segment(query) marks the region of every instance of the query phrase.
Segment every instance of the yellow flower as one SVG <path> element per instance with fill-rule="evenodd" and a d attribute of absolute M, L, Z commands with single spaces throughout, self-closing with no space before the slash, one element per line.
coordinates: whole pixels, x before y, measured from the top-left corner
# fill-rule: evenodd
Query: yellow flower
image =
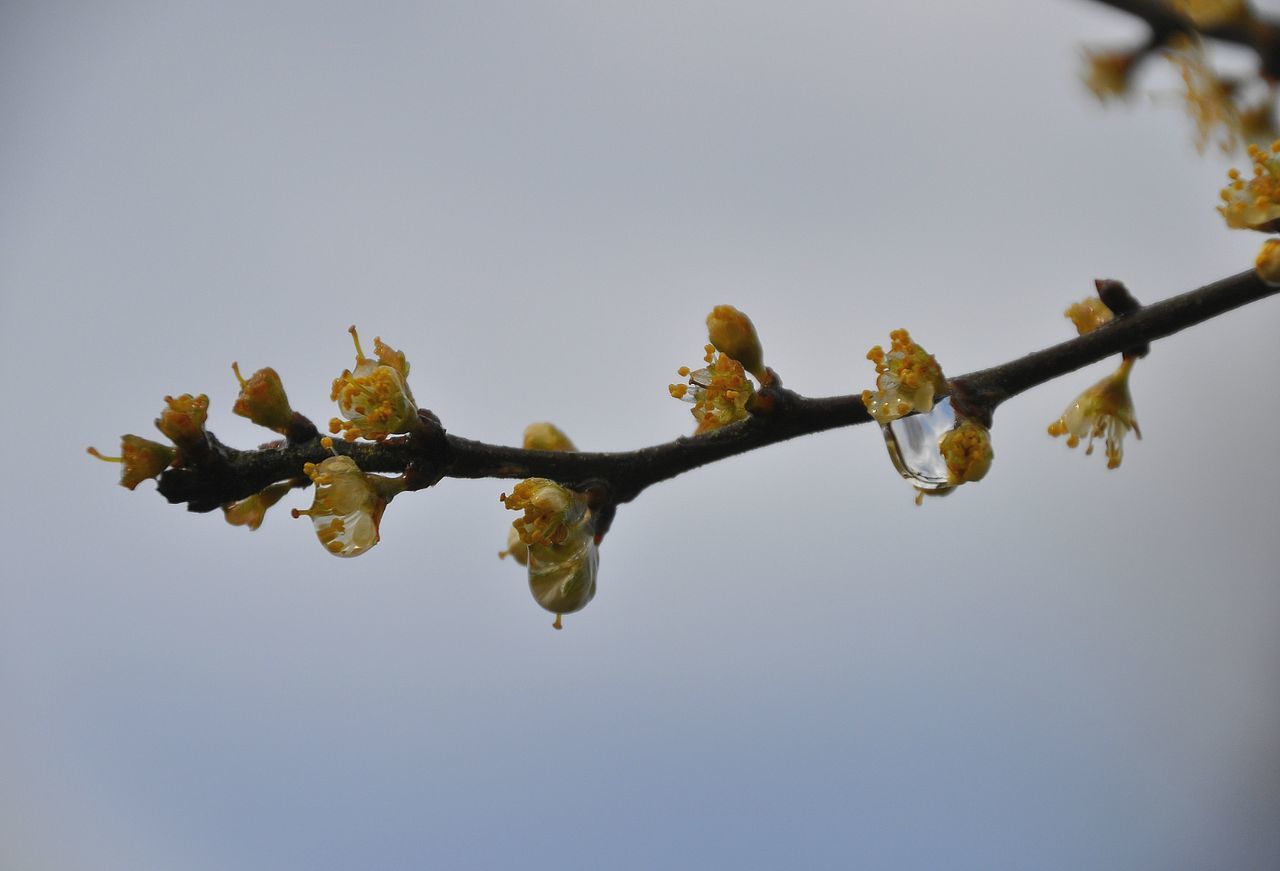
<path fill-rule="evenodd" d="M 1213 28 L 1252 17 L 1252 11 L 1247 0 L 1169 0 L 1174 10 L 1190 19 L 1199 28 Z"/>
<path fill-rule="evenodd" d="M 891 332 L 891 348 L 887 355 L 880 345 L 873 347 L 865 356 L 875 364 L 877 374 L 876 391 L 863 390 L 862 400 L 866 408 L 879 423 L 883 424 L 914 412 L 929 412 L 933 407 L 935 397 L 947 391 L 946 381 L 935 358 L 913 341 L 905 328 Z"/>
<path fill-rule="evenodd" d="M 1086 86 L 1100 102 L 1126 97 L 1129 91 L 1132 71 L 1137 54 L 1130 52 L 1094 50 L 1085 48 L 1082 52 L 1085 68 L 1082 78 Z"/>
<path fill-rule="evenodd" d="M 752 321 L 743 313 L 730 305 L 721 305 L 715 307 L 707 317 L 706 322 L 710 341 L 716 350 L 738 362 L 763 383 L 768 380 L 763 361 L 763 350 Z"/>
<path fill-rule="evenodd" d="M 332 384 L 331 399 L 337 402 L 345 421 L 335 418 L 330 421 L 330 431 L 335 434 L 341 432 L 348 441 L 363 438 L 380 441 L 392 434 L 409 432 L 417 423 L 417 408 L 407 382 L 409 367 L 404 354 L 385 345 L 379 337 L 375 339 L 376 360 L 364 356 L 356 330 L 353 325 L 349 329 L 356 346 L 356 366 L 354 370 L 345 370 Z"/>
<path fill-rule="evenodd" d="M 529 546 L 551 546 L 564 543 L 571 530 L 580 525 L 587 511 L 586 500 L 584 496 L 546 478 L 529 478 L 515 486 L 510 495 L 502 494 L 500 499 L 508 510 L 524 510 L 524 515 L 513 522 L 513 527 L 520 535 L 522 541 Z"/>
<path fill-rule="evenodd" d="M 953 487 L 965 483 L 981 480 L 989 471 L 993 458 L 993 453 L 989 431 L 982 425 L 966 418 L 940 438 L 939 447 L 947 469 L 948 483 Z"/>
<path fill-rule="evenodd" d="M 1217 208 L 1230 228 L 1251 229 L 1263 232 L 1274 232 L 1280 229 L 1280 140 L 1275 140 L 1267 151 L 1253 144 L 1248 147 L 1248 152 L 1253 162 L 1253 178 L 1246 182 L 1238 170 L 1233 169 L 1227 174 L 1231 181 L 1220 193 L 1224 204 Z"/>
<path fill-rule="evenodd" d="M 756 389 L 746 375 L 742 364 L 723 353 L 717 353 L 714 345 L 708 344 L 705 348 L 704 361 L 708 363 L 707 367 L 691 372 L 689 367 L 681 367 L 677 374 L 688 378 L 688 383 L 668 385 L 671 397 L 694 403 L 691 412 L 697 422 L 694 435 L 704 434 L 749 417 L 748 406 Z"/>
<path fill-rule="evenodd" d="M 100 460 L 122 464 L 120 485 L 132 490 L 142 481 L 154 478 L 163 472 L 173 461 L 177 452 L 174 448 L 129 433 L 121 438 L 121 457 L 104 456 L 94 447 L 87 448 L 87 452 Z"/>
<path fill-rule="evenodd" d="M 572 441 L 560 430 L 551 423 L 542 422 L 529 425 L 524 431 L 522 445 L 525 450 L 561 451 L 572 451 L 576 450 Z"/>
<path fill-rule="evenodd" d="M 1280 239 L 1268 239 L 1264 243 L 1255 260 L 1255 269 L 1260 278 L 1265 282 L 1272 285 L 1280 285 Z"/>
<path fill-rule="evenodd" d="M 380 521 L 387 503 L 404 488 L 403 480 L 363 473 L 351 457 L 336 455 L 327 458 L 319 464 L 306 463 L 303 470 L 316 486 L 313 505 L 307 510 L 293 509 L 292 517 L 309 516 L 321 543 L 330 553 L 342 557 L 352 557 L 362 554 L 378 543 Z M 331 449 L 333 440 L 326 438 L 321 442 Z"/>
<path fill-rule="evenodd" d="M 167 406 L 155 423 L 158 429 L 180 448 L 205 439 L 204 427 L 207 419 L 207 411 L 209 404 L 208 396 L 203 394 L 194 397 L 189 394 L 184 394 L 176 398 L 166 395 L 165 400 Z"/>
<path fill-rule="evenodd" d="M 1232 88 L 1221 80 L 1208 64 L 1199 41 L 1184 41 L 1177 48 L 1166 51 L 1166 55 L 1177 68 L 1184 84 L 1184 98 L 1186 111 L 1196 126 L 1196 149 L 1202 153 L 1215 136 L 1215 132 L 1221 128 L 1218 134 L 1218 144 L 1225 153 L 1233 151 L 1239 144 L 1242 124 L 1233 99 Z"/>
<path fill-rule="evenodd" d="M 293 486 L 292 482 L 285 481 L 270 485 L 258 493 L 241 500 L 229 504 L 223 507 L 225 519 L 230 524 L 236 526 L 246 526 L 252 531 L 257 530 L 263 521 L 266 511 L 280 500 Z"/>
<path fill-rule="evenodd" d="M 548 479 L 532 478 L 517 484 L 510 495 L 503 494 L 501 499 L 508 510 L 522 510 L 525 515 L 513 522 L 514 536 L 509 551 L 517 560 L 527 565 L 530 588 L 536 601 L 545 609 L 556 614 L 555 628 L 561 628 L 561 615 L 578 611 L 585 607 L 595 595 L 598 563 L 598 546 L 594 536 L 594 525 L 584 496 Z M 525 560 L 521 560 L 517 542 L 523 546 Z"/>
<path fill-rule="evenodd" d="M 1079 335 L 1084 335 L 1093 331 L 1114 318 L 1113 312 L 1097 297 L 1091 297 L 1073 304 L 1064 312 L 1064 316 L 1070 319 L 1075 326 Z"/>
<path fill-rule="evenodd" d="M 1066 410 L 1060 418 L 1049 425 L 1048 433 L 1055 437 L 1068 434 L 1067 446 L 1075 448 L 1083 437 L 1089 437 L 1085 454 L 1092 454 L 1094 438 L 1104 438 L 1109 469 L 1118 468 L 1123 457 L 1123 440 L 1130 428 L 1140 440 L 1141 433 L 1135 417 L 1129 386 L 1129 376 L 1134 362 L 1133 358 L 1125 358 L 1116 372 L 1100 381 L 1080 395 Z"/>
<path fill-rule="evenodd" d="M 242 377 L 237 363 L 233 362 L 232 367 L 236 378 L 240 385 L 240 392 L 233 407 L 233 412 L 259 425 L 283 434 L 288 430 L 293 414 L 281 381 L 275 370 L 268 367 L 257 370 L 248 380 Z"/>

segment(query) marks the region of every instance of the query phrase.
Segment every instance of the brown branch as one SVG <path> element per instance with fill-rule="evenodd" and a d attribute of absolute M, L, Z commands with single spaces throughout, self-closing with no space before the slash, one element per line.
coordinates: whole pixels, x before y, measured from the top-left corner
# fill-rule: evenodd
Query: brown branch
<path fill-rule="evenodd" d="M 858 395 L 810 399 L 778 385 L 761 389 L 761 395 L 772 399 L 772 409 L 710 434 L 682 437 L 670 442 L 626 452 L 546 452 L 486 444 L 446 433 L 432 414 L 423 411 L 423 428 L 415 434 L 378 443 L 334 443 L 339 453 L 350 454 L 366 472 L 406 472 L 413 490 L 428 486 L 443 478 L 551 478 L 575 489 L 591 492 L 599 504 L 609 507 L 632 500 L 649 486 L 709 463 L 803 435 L 872 421 Z M 1139 309 L 1092 332 L 1012 361 L 951 380 L 958 404 L 962 401 L 969 413 L 987 416 L 1004 400 L 1084 366 L 1160 338 L 1279 292 L 1248 271 Z M 166 470 L 159 480 L 159 490 L 170 502 L 187 504 L 190 511 L 210 511 L 279 481 L 302 477 L 302 464 L 321 461 L 327 454 L 318 437 L 302 442 L 278 442 L 249 452 L 226 447 L 210 434 L 208 450 L 188 466 Z"/>
<path fill-rule="evenodd" d="M 1199 28 L 1187 18 L 1177 12 L 1163 0 L 1092 0 L 1097 3 L 1108 6 L 1141 19 L 1151 28 L 1151 38 L 1142 51 L 1149 52 L 1165 44 L 1172 37 L 1179 33 L 1198 34 L 1203 37 L 1252 49 L 1258 56 L 1261 72 L 1273 80 L 1280 80 L 1280 21 L 1272 17 L 1255 13 L 1250 21 L 1228 24 L 1210 28 Z"/>

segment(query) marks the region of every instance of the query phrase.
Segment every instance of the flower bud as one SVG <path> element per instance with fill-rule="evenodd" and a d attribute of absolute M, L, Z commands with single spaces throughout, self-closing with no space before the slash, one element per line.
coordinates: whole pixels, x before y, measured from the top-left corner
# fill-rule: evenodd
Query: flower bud
<path fill-rule="evenodd" d="M 576 449 L 572 441 L 559 429 L 549 422 L 532 423 L 524 430 L 522 446 L 525 450 L 561 451 L 575 451 Z"/>
<path fill-rule="evenodd" d="M 270 485 L 261 491 L 246 498 L 229 504 L 223 507 L 224 517 L 229 524 L 236 526 L 246 526 L 252 531 L 258 530 L 268 510 L 293 488 L 293 482 L 285 481 Z"/>
<path fill-rule="evenodd" d="M 1260 279 L 1270 285 L 1280 285 L 1280 240 L 1274 239 L 1267 239 L 1261 248 L 1255 261 L 1255 269 Z"/>
<path fill-rule="evenodd" d="M 1084 335 L 1093 331 L 1114 319 L 1114 314 L 1098 297 L 1090 297 L 1073 304 L 1064 312 L 1064 316 L 1071 320 L 1076 327 L 1078 335 Z"/>
<path fill-rule="evenodd" d="M 177 452 L 174 448 L 129 433 L 121 438 L 121 457 L 104 456 L 95 447 L 88 447 L 87 452 L 100 460 L 122 464 L 120 481 L 120 485 L 132 490 L 142 481 L 155 478 L 163 472 L 173 461 Z"/>
<path fill-rule="evenodd" d="M 202 394 L 195 396 L 184 394 L 176 398 L 169 396 L 165 396 L 166 408 L 155 422 L 156 427 L 179 448 L 197 443 L 202 443 L 205 439 L 205 426 L 209 401 L 207 395 Z"/>
<path fill-rule="evenodd" d="M 946 465 L 948 482 L 950 486 L 981 480 L 989 471 L 993 458 L 990 434 L 986 428 L 972 419 L 962 419 L 956 427 L 943 435 L 939 442 L 940 451 Z"/>
<path fill-rule="evenodd" d="M 763 382 L 767 380 L 763 359 L 763 350 L 752 321 L 743 313 L 730 305 L 720 305 L 715 307 L 706 319 L 710 343 L 721 353 L 740 363 L 744 369 Z"/>
<path fill-rule="evenodd" d="M 247 380 L 242 377 L 237 363 L 232 363 L 234 374 L 240 385 L 240 392 L 234 405 L 233 412 L 252 421 L 256 424 L 283 434 L 287 433 L 293 414 L 281 381 L 275 370 L 269 367 L 258 370 Z"/>

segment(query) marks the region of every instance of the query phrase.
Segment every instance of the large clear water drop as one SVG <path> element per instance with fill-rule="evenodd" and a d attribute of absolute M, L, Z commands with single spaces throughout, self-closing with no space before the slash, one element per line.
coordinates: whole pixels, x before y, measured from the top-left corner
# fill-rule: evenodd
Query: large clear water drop
<path fill-rule="evenodd" d="M 892 461 L 900 473 L 918 488 L 924 490 L 945 490 L 950 488 L 947 466 L 940 449 L 940 439 L 957 424 L 950 397 L 945 397 L 937 402 L 931 411 L 895 420 L 881 427 Z"/>

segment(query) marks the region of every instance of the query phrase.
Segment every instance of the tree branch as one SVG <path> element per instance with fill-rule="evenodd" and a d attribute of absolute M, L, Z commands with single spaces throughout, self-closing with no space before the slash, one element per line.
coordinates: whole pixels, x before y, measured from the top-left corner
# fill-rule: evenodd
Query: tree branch
<path fill-rule="evenodd" d="M 547 452 L 492 445 L 445 433 L 431 413 L 423 412 L 423 431 L 379 443 L 334 441 L 337 452 L 352 456 L 365 472 L 406 472 L 412 490 L 432 485 L 442 478 L 507 478 L 548 477 L 574 489 L 591 492 L 600 504 L 609 507 L 630 501 L 648 487 L 708 463 L 807 434 L 872 421 L 858 395 L 809 398 L 777 385 L 760 390 L 770 410 L 706 435 L 682 437 L 666 443 L 626 452 Z M 1171 334 L 1280 291 L 1249 270 L 1121 316 L 1093 332 L 997 366 L 951 379 L 955 401 L 970 413 L 988 416 L 1001 402 L 1024 391 L 1099 360 Z M 301 468 L 307 462 L 320 463 L 328 454 L 318 436 L 306 441 L 274 443 L 246 452 L 225 446 L 209 433 L 208 449 L 189 459 L 187 465 L 166 470 L 159 478 L 159 492 L 173 503 L 187 503 L 189 511 L 210 511 L 283 480 L 296 479 L 307 484 Z"/>
<path fill-rule="evenodd" d="M 1257 53 L 1261 71 L 1272 79 L 1280 79 L 1280 21 L 1272 17 L 1255 13 L 1250 21 L 1203 28 L 1198 27 L 1162 0 L 1092 0 L 1097 3 L 1108 6 L 1141 19 L 1151 28 L 1151 38 L 1145 49 L 1151 51 L 1166 43 L 1171 37 L 1179 33 L 1192 34 L 1249 48 Z"/>

